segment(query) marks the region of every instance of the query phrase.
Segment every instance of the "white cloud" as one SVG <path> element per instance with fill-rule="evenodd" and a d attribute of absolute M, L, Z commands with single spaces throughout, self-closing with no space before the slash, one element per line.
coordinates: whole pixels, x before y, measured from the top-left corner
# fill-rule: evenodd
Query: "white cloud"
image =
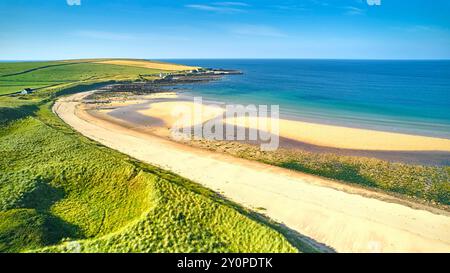
<path fill-rule="evenodd" d="M 225 13 L 235 13 L 244 12 L 245 10 L 238 8 L 235 7 L 238 5 L 230 5 L 230 3 L 239 3 L 237 2 L 227 2 L 228 4 L 223 5 L 224 2 L 222 2 L 222 5 L 219 3 L 214 4 L 216 5 L 193 4 L 185 5 L 185 7 L 198 10 L 214 12 Z M 230 6 L 235 6 L 233 7 Z"/>
<path fill-rule="evenodd" d="M 300 12 L 305 11 L 309 11 L 312 9 L 306 7 L 302 5 L 270 5 L 269 8 L 275 9 L 281 11 L 298 11 Z"/>
<path fill-rule="evenodd" d="M 214 5 L 223 6 L 235 6 L 246 7 L 250 6 L 249 4 L 242 2 L 215 2 Z"/>
<path fill-rule="evenodd" d="M 348 15 L 364 15 L 366 11 L 363 9 L 352 6 L 348 6 L 343 8 L 346 10 L 345 14 Z"/>

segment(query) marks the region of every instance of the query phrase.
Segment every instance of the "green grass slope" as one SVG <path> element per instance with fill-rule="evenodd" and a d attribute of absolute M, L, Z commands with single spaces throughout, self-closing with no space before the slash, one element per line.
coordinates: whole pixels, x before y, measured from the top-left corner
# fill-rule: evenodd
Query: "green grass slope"
<path fill-rule="evenodd" d="M 139 162 L 87 139 L 75 132 L 52 113 L 51 106 L 57 95 L 79 91 L 88 88 L 78 86 L 74 82 L 69 89 L 60 88 L 40 91 L 30 96 L 0 97 L 0 252 L 295 252 L 299 250 L 309 250 L 295 237 L 288 235 L 287 231 L 263 218 L 221 198 L 212 192 L 178 176 Z M 67 66 L 61 66 L 50 74 L 53 79 L 64 79 Z M 139 76 L 131 74 L 109 74 L 110 78 Z"/>

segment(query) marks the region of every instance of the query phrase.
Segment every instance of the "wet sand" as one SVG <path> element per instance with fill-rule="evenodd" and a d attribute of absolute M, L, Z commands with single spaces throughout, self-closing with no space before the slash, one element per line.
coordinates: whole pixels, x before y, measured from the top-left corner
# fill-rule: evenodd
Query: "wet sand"
<path fill-rule="evenodd" d="M 290 120 L 284 119 L 280 119 L 279 124 L 281 137 L 314 145 L 333 148 L 376 151 L 445 151 L 450 152 L 450 140 L 446 139 L 387 132 L 328 125 Z M 253 124 L 264 123 L 270 123 L 267 118 L 258 118 L 240 117 L 233 120 L 226 120 L 227 123 L 238 124 L 245 124 L 245 127 L 256 128 Z"/>
<path fill-rule="evenodd" d="M 325 179 L 234 157 L 193 148 L 158 137 L 124 127 L 116 123 L 94 117 L 79 107 L 79 102 L 86 94 L 81 93 L 60 100 L 55 104 L 53 109 L 65 122 L 84 135 L 109 147 L 148 163 L 171 171 L 212 189 L 228 198 L 249 208 L 264 208 L 264 214 L 278 222 L 316 242 L 324 250 L 331 248 L 339 252 L 450 252 L 450 218 L 447 212 L 434 209 L 412 208 L 389 196 Z"/>
<path fill-rule="evenodd" d="M 450 140 L 438 138 L 351 128 L 280 119 L 280 147 L 322 153 L 332 153 L 342 155 L 371 157 L 396 162 L 416 164 L 445 166 L 450 164 Z M 195 103 L 173 97 L 167 98 L 161 97 L 160 100 L 147 101 L 137 104 L 130 102 L 127 106 L 102 112 L 127 124 L 133 124 L 133 127 L 151 128 L 162 136 L 169 136 L 169 130 L 180 116 L 174 116 L 174 112 L 193 111 Z M 192 124 L 203 123 L 223 114 L 225 110 L 203 104 L 200 108 L 205 113 L 199 121 L 192 120 Z M 237 118 L 233 121 L 225 120 L 225 122 L 236 125 L 243 125 L 247 128 L 259 121 L 268 124 L 270 122 L 261 118 L 257 121 L 249 122 L 249 118 Z"/>

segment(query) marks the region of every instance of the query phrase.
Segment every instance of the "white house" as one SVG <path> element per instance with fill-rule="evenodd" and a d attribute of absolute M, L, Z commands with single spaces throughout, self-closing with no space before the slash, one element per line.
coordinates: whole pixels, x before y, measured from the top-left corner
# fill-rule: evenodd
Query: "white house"
<path fill-rule="evenodd" d="M 28 88 L 23 89 L 20 93 L 22 95 L 26 95 L 31 93 L 32 91 L 32 89 Z"/>

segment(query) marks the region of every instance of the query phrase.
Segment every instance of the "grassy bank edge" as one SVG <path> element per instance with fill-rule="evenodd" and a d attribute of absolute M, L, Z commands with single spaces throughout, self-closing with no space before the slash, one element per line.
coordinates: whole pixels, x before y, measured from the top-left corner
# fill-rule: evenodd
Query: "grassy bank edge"
<path fill-rule="evenodd" d="M 447 200 L 450 198 L 450 182 L 448 178 L 450 175 L 450 166 L 442 167 L 426 166 L 385 161 L 380 159 L 368 158 L 360 156 L 351 156 L 337 155 L 325 153 L 317 154 L 299 150 L 292 151 L 285 148 L 281 148 L 274 152 L 261 152 L 257 146 L 252 144 L 247 143 L 216 141 L 212 142 L 208 140 L 197 140 L 183 141 L 183 144 L 196 148 L 208 150 L 214 152 L 224 153 L 234 157 L 257 162 L 285 169 L 295 173 L 297 172 L 328 179 L 337 183 L 328 185 L 333 188 L 351 193 L 354 193 L 388 202 L 401 204 L 414 209 L 423 209 L 437 214 L 450 215 L 450 205 Z M 446 181 L 442 180 L 441 183 L 448 182 L 444 186 L 446 190 L 444 194 L 446 198 L 443 203 L 433 199 L 428 199 L 403 192 L 400 190 L 392 190 L 380 187 L 371 183 L 363 183 L 357 180 L 347 180 L 333 173 L 328 173 L 320 169 L 308 168 L 297 163 L 296 157 L 302 158 L 301 161 L 308 161 L 312 164 L 323 165 L 332 165 L 336 163 L 332 160 L 343 160 L 340 163 L 348 161 L 363 162 L 374 162 L 374 164 L 385 164 L 394 168 L 401 168 L 405 166 L 429 169 L 438 168 L 443 174 L 445 171 Z M 334 167 L 339 169 L 339 164 Z"/>

